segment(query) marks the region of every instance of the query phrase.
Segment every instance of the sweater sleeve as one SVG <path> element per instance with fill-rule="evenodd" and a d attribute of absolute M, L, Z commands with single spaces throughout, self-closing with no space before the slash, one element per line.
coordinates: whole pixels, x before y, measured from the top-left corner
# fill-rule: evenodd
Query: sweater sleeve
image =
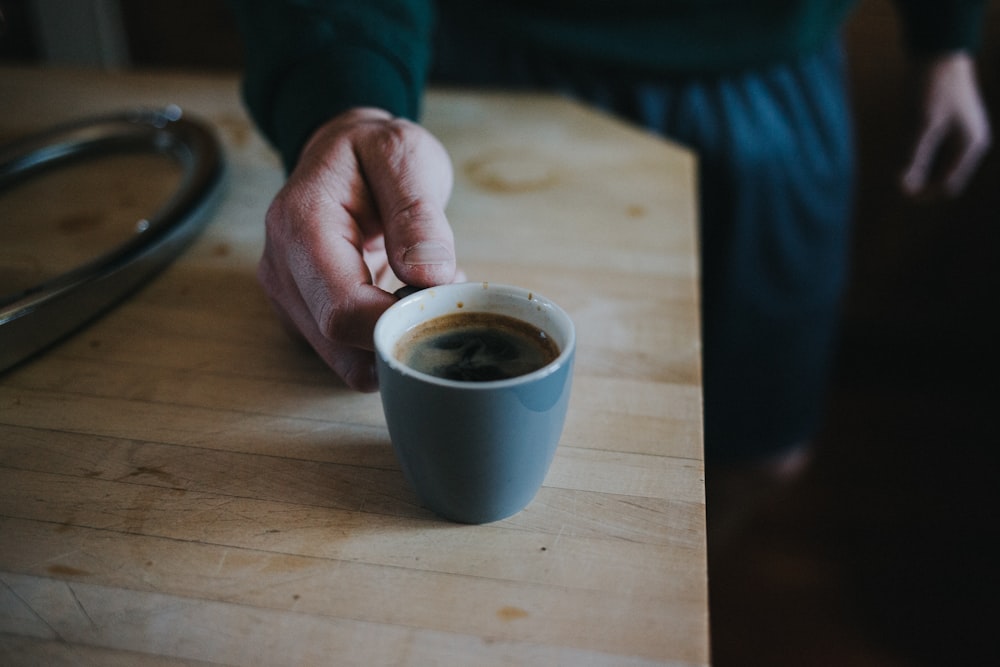
<path fill-rule="evenodd" d="M 417 119 L 430 60 L 430 40 L 433 23 L 433 9 L 430 0 L 230 0 L 244 41 L 246 62 L 242 93 L 250 113 L 263 134 L 279 151 L 286 169 L 292 170 L 307 139 L 318 126 L 340 112 L 356 106 L 375 106 L 397 115 Z"/>
<path fill-rule="evenodd" d="M 976 51 L 980 45 L 982 21 L 985 9 L 985 0 L 949 0 L 945 2 L 938 0 L 896 0 L 903 22 L 906 42 L 911 51 L 917 54 L 928 54 L 959 50 Z"/>

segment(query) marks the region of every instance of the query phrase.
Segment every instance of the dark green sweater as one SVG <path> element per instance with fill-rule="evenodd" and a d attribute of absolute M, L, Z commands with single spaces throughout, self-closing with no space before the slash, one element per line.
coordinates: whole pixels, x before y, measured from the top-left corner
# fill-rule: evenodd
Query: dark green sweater
<path fill-rule="evenodd" d="M 579 70 L 622 79 L 719 74 L 792 58 L 817 50 L 835 36 L 855 2 L 842 0 L 440 0 L 231 0 L 247 46 L 244 94 L 249 110 L 265 135 L 280 151 L 287 168 L 293 167 L 303 143 L 317 126 L 340 111 L 357 106 L 377 106 L 404 117 L 416 118 L 430 66 L 436 11 L 447 12 L 471 31 L 485 30 L 535 55 Z M 924 53 L 976 47 L 984 0 L 896 0 L 906 27 L 907 43 L 915 53 Z"/>

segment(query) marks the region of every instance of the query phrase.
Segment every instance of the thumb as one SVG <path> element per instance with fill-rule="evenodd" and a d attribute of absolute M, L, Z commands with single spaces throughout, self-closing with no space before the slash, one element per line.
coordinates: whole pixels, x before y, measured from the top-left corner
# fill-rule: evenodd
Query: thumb
<path fill-rule="evenodd" d="M 406 284 L 423 287 L 451 282 L 456 272 L 456 262 L 453 233 L 444 212 L 452 189 L 453 175 L 451 162 L 443 146 L 424 128 L 403 119 L 394 119 L 382 125 L 379 132 L 358 148 L 358 154 L 382 224 L 388 260 L 396 276 Z"/>

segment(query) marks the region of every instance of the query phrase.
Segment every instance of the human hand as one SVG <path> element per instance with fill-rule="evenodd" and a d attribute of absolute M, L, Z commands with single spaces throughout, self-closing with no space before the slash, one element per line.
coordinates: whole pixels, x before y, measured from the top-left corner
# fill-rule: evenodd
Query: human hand
<path fill-rule="evenodd" d="M 902 188 L 911 196 L 941 188 L 949 197 L 961 194 L 991 144 L 991 133 L 989 121 L 976 80 L 974 62 L 967 52 L 955 52 L 940 56 L 929 63 L 925 74 L 923 96 L 923 123 L 911 159 L 902 176 Z"/>
<path fill-rule="evenodd" d="M 424 128 L 375 108 L 347 110 L 322 126 L 311 137 L 289 179 L 273 201 L 265 217 L 266 240 L 257 276 L 278 312 L 291 327 L 300 332 L 321 357 L 349 387 L 367 392 L 377 389 L 372 340 L 376 319 L 397 299 L 385 289 L 399 282 L 421 287 L 450 282 L 456 277 L 454 238 L 444 213 L 454 177 L 450 160 L 442 145 Z"/>

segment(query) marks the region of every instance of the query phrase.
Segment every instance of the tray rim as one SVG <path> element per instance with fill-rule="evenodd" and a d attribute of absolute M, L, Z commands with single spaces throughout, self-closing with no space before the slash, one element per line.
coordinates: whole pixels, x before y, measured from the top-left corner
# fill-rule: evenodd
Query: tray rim
<path fill-rule="evenodd" d="M 18 182 L 73 162 L 111 155 L 137 152 L 170 156 L 182 165 L 180 184 L 163 205 L 138 222 L 136 233 L 123 243 L 63 273 L 21 291 L 0 296 L 0 373 L 20 364 L 110 309 L 171 263 L 207 223 L 225 174 L 225 159 L 216 133 L 203 121 L 186 115 L 175 104 L 156 109 L 137 109 L 72 121 L 12 141 L 0 147 L 0 191 L 17 186 Z"/>

